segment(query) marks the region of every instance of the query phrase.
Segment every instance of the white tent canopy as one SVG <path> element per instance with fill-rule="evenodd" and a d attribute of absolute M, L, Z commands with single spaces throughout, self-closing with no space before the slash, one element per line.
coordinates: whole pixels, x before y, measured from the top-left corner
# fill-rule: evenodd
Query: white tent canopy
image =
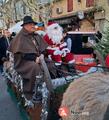
<path fill-rule="evenodd" d="M 43 36 L 47 33 L 43 32 L 45 31 L 39 30 L 35 32 L 42 36 Z"/>
<path fill-rule="evenodd" d="M 10 33 L 14 32 L 18 33 L 22 28 L 22 26 L 21 26 L 23 23 L 23 21 L 21 21 L 15 24 L 15 25 L 10 28 L 9 27 L 9 32 L 12 32 Z"/>
<path fill-rule="evenodd" d="M 10 33 L 14 32 L 17 33 L 22 29 L 22 26 L 21 26 L 23 23 L 23 21 L 21 21 L 17 23 L 10 28 L 8 29 Z M 45 34 L 45 32 L 41 30 L 39 30 L 35 32 L 42 36 L 46 35 Z M 36 26 L 37 28 L 37 25 Z"/>

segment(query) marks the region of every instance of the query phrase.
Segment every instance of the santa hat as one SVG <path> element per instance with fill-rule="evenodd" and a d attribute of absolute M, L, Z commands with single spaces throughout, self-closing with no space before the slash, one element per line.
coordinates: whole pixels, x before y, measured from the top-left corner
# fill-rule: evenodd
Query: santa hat
<path fill-rule="evenodd" d="M 48 26 L 55 24 L 58 24 L 54 22 L 49 21 L 51 22 L 48 22 Z"/>
<path fill-rule="evenodd" d="M 48 29 L 53 29 L 55 27 L 60 26 L 62 29 L 63 32 L 63 29 L 58 23 L 54 22 L 48 22 L 47 30 Z"/>
<path fill-rule="evenodd" d="M 48 22 L 47 26 L 48 30 L 50 28 L 56 27 L 54 26 L 59 26 L 59 24 L 55 22 Z"/>

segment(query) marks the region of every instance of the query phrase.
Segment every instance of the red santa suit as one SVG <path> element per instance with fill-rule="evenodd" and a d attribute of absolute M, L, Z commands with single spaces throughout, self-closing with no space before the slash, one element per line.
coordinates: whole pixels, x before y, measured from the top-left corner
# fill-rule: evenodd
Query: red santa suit
<path fill-rule="evenodd" d="M 74 57 L 72 53 L 70 53 L 70 51 L 67 47 L 67 43 L 65 42 L 60 41 L 63 39 L 63 35 L 62 31 L 63 31 L 61 26 L 56 23 L 49 23 L 49 26 L 47 27 L 46 34 L 44 37 L 44 39 L 49 45 L 47 49 L 48 57 L 53 60 L 56 61 L 56 65 L 60 65 L 62 62 L 63 61 L 67 63 L 73 63 L 75 62 Z"/>

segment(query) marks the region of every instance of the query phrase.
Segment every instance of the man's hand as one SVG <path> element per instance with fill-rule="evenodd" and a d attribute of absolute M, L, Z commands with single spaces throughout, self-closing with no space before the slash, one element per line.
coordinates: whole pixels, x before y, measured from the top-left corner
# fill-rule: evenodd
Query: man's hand
<path fill-rule="evenodd" d="M 38 64 L 40 63 L 40 59 L 41 58 L 37 57 L 35 62 Z"/>

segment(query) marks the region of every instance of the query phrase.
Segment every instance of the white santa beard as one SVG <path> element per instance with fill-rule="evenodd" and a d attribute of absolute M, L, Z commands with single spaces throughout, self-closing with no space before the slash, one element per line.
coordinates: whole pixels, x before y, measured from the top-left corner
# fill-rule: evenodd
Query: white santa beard
<path fill-rule="evenodd" d="M 55 30 L 53 28 L 51 29 L 47 29 L 47 31 L 46 31 L 49 38 L 50 39 L 51 39 L 54 44 L 59 44 L 61 41 L 63 37 L 62 28 L 61 27 L 57 27 L 59 28 Z"/>
<path fill-rule="evenodd" d="M 51 38 L 54 44 L 59 44 L 60 43 L 62 39 L 62 35 L 56 34 L 58 35 L 55 34 L 54 36 L 53 34 Z"/>

